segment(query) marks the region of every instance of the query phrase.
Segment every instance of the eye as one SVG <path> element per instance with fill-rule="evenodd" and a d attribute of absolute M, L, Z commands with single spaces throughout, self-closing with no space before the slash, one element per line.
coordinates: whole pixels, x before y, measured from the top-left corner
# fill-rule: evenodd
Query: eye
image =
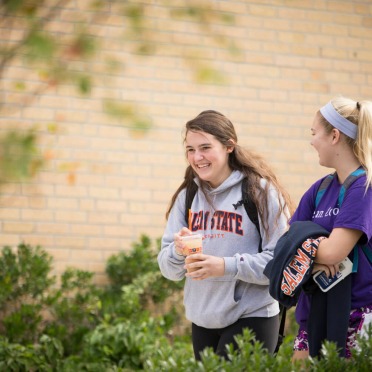
<path fill-rule="evenodd" d="M 186 151 L 188 153 L 189 153 L 196 151 L 192 148 L 187 148 Z"/>

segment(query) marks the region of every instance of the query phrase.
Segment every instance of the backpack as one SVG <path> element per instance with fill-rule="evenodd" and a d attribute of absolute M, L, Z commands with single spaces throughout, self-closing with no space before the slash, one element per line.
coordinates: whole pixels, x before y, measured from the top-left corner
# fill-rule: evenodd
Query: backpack
<path fill-rule="evenodd" d="M 347 177 L 342 186 L 339 193 L 338 200 L 338 204 L 339 208 L 340 208 L 344 199 L 347 189 L 360 177 L 365 175 L 365 169 L 359 168 L 353 172 Z M 319 187 L 316 195 L 315 204 L 315 208 L 317 207 L 327 188 L 329 186 L 336 174 L 336 172 L 330 174 L 324 178 Z M 353 249 L 353 267 L 352 271 L 353 273 L 357 272 L 359 259 L 359 252 L 356 245 Z M 372 263 L 372 254 L 366 246 L 362 246 L 362 250 L 370 262 Z"/>
<path fill-rule="evenodd" d="M 243 205 L 249 218 L 255 226 L 259 234 L 259 241 L 258 252 L 261 253 L 262 251 L 262 239 L 259 222 L 257 207 L 253 201 L 250 197 L 247 191 L 247 185 L 248 181 L 246 177 L 242 180 L 242 199 L 235 204 L 233 204 L 235 211 L 239 206 Z M 191 187 L 186 189 L 185 208 L 185 217 L 186 225 L 189 226 L 189 211 L 191 207 L 194 197 L 198 189 L 198 187 L 194 181 Z M 275 351 L 276 354 L 284 339 L 284 334 L 286 314 L 286 307 L 279 303 L 280 313 L 279 312 L 280 321 L 280 325 L 278 337 L 278 340 Z"/>

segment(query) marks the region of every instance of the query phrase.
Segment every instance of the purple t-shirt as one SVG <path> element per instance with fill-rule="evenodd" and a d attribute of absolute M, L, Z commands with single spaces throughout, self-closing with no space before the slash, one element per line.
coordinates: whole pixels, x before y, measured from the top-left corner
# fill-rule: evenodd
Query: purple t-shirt
<path fill-rule="evenodd" d="M 368 188 L 367 193 L 365 193 L 365 187 L 366 177 L 361 175 L 347 190 L 340 209 L 338 205 L 338 199 L 341 186 L 336 176 L 327 188 L 317 208 L 315 210 L 315 198 L 322 179 L 313 184 L 310 188 L 303 196 L 296 211 L 292 217 L 290 222 L 310 220 L 320 225 L 331 232 L 333 228 L 348 228 L 362 231 L 363 235 L 358 243 L 364 246 L 367 245 L 369 250 L 372 252 L 372 187 Z M 357 273 L 352 273 L 352 292 L 351 305 L 353 309 L 372 304 L 372 265 L 359 247 L 359 260 Z M 296 319 L 301 328 L 306 328 L 306 323 L 310 304 L 309 297 L 302 292 L 299 299 L 296 309 Z M 353 251 L 348 257 L 353 261 Z"/>

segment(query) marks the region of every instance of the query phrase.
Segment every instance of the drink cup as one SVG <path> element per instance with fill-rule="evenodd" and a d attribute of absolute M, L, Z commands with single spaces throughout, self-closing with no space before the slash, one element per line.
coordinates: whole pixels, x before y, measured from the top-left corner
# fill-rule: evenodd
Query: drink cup
<path fill-rule="evenodd" d="M 191 256 L 194 254 L 198 253 L 202 253 L 202 235 L 200 234 L 193 234 L 191 235 L 184 236 L 183 235 L 182 240 L 186 246 L 184 249 L 184 253 L 187 257 L 186 258 L 186 263 L 190 263 L 198 261 L 199 260 L 193 260 Z M 198 269 L 189 269 L 186 271 L 191 272 L 195 271 Z"/>

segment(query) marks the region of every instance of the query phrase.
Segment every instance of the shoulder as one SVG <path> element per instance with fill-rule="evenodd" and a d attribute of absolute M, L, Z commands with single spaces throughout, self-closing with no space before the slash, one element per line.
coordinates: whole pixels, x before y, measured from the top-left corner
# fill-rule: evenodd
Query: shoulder
<path fill-rule="evenodd" d="M 323 181 L 327 176 L 326 175 L 312 184 L 305 192 L 300 199 L 299 203 L 294 213 L 291 218 L 290 223 L 291 224 L 296 221 L 304 221 L 309 220 L 311 221 L 313 213 L 315 209 L 316 199 L 319 189 L 319 188 Z"/>
<path fill-rule="evenodd" d="M 345 193 L 345 201 L 348 199 L 354 199 L 356 203 L 358 201 L 363 203 L 372 201 L 372 188 L 371 186 L 366 189 L 366 178 L 367 177 L 363 176 L 353 182 L 347 189 Z"/>
<path fill-rule="evenodd" d="M 271 182 L 264 178 L 260 178 L 260 186 L 263 190 L 267 189 L 269 193 L 274 193 L 276 195 L 278 194 L 277 190 L 273 184 Z"/>
<path fill-rule="evenodd" d="M 367 178 L 365 174 L 356 179 L 349 187 L 349 188 L 353 188 L 364 187 L 362 188 L 366 189 L 365 185 L 366 187 Z M 371 192 L 372 190 L 372 186 L 370 186 L 367 188 L 367 192 Z"/>
<path fill-rule="evenodd" d="M 324 176 L 313 183 L 305 192 L 302 197 L 302 198 L 315 200 L 315 198 L 318 192 L 320 191 L 320 187 L 323 186 L 325 188 L 327 188 L 329 186 L 330 182 L 328 182 L 328 180 L 332 181 L 332 179 L 330 178 L 331 174 Z"/>
<path fill-rule="evenodd" d="M 177 208 L 178 209 L 184 210 L 185 208 L 186 199 L 187 189 L 185 188 L 181 190 L 180 190 L 179 194 L 178 194 L 174 204 Z"/>

